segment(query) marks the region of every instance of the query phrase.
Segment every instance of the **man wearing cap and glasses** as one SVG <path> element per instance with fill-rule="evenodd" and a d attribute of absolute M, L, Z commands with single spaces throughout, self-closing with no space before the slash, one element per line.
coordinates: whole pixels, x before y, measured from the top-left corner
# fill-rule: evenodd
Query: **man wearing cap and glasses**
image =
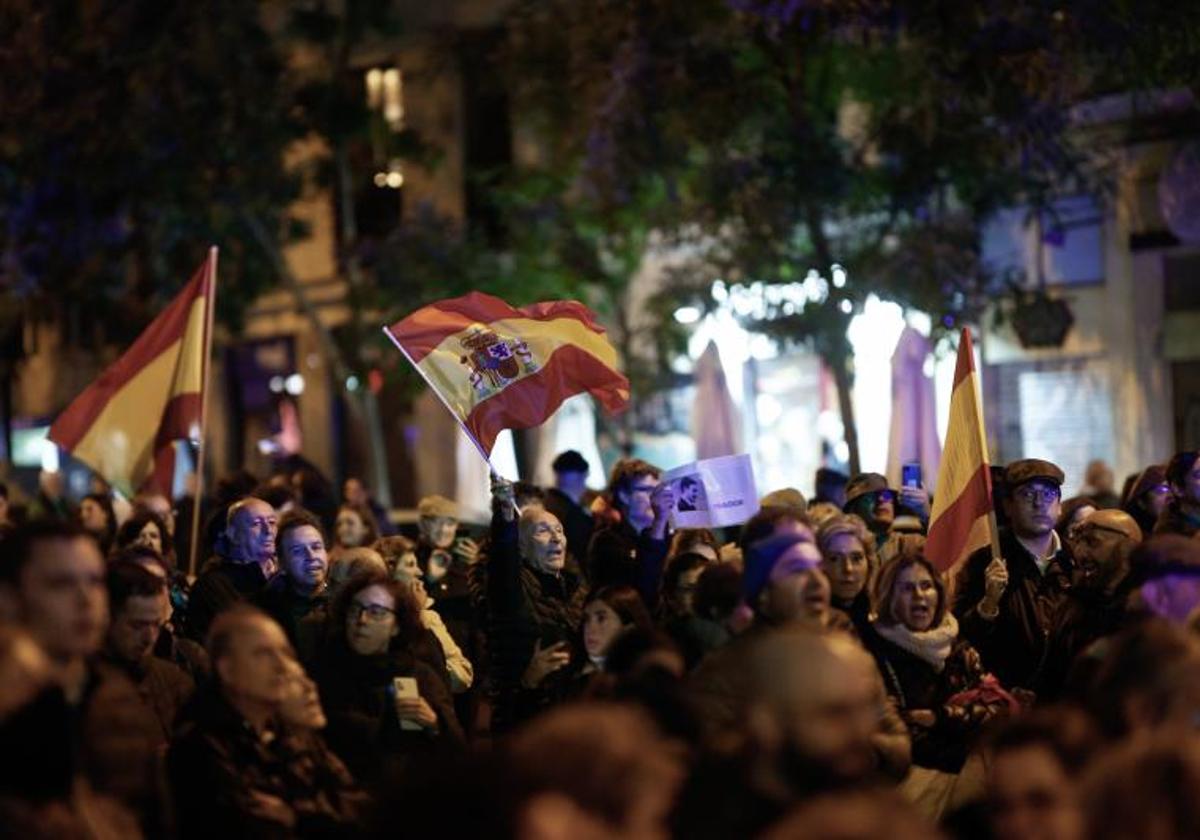
<path fill-rule="evenodd" d="M 1034 688 L 1045 665 L 1054 619 L 1066 596 L 1074 569 L 1068 548 L 1064 547 L 1053 527 L 1061 513 L 1061 487 L 1065 476 L 1057 465 L 1038 459 L 1024 459 L 1009 464 L 1005 471 L 1006 495 L 1003 502 L 1010 525 L 1000 531 L 1001 560 L 992 559 L 990 545 L 970 555 L 957 577 L 953 612 L 960 622 L 961 634 L 977 648 L 985 667 L 1007 687 Z"/>

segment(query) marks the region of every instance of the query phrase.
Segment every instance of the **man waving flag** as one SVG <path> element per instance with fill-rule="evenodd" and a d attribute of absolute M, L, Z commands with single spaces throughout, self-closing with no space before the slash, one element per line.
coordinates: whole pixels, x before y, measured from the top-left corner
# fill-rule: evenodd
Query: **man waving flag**
<path fill-rule="evenodd" d="M 629 382 L 617 369 L 617 355 L 591 311 L 576 301 L 551 301 L 516 309 L 497 297 L 473 291 L 464 296 L 428 305 L 383 330 L 415 367 L 472 438 L 486 460 L 500 430 L 530 428 L 544 423 L 567 397 L 590 392 L 610 413 L 624 409 L 629 399 Z"/>
<path fill-rule="evenodd" d="M 217 248 L 213 248 L 192 279 L 121 357 L 61 413 L 49 430 L 48 437 L 128 496 L 152 483 L 162 492 L 170 493 L 174 470 L 174 441 L 190 437 L 201 421 L 205 376 L 211 337 L 211 313 L 216 274 Z"/>
<path fill-rule="evenodd" d="M 955 372 L 949 420 L 925 549 L 926 556 L 940 572 L 953 568 L 974 551 L 991 543 L 998 557 L 996 540 L 991 480 L 978 377 L 975 367 L 973 345 L 969 331 L 964 329 L 961 335 Z"/>

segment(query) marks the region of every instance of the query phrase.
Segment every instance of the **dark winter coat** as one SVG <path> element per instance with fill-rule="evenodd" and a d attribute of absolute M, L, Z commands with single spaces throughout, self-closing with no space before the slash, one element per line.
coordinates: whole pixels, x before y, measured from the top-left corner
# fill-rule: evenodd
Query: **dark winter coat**
<path fill-rule="evenodd" d="M 1044 574 L 1038 570 L 1035 559 L 1009 530 L 1001 531 L 1000 547 L 1007 564 L 1009 579 L 994 620 L 988 620 L 979 614 L 978 605 L 985 593 L 985 570 L 992 558 L 990 548 L 979 549 L 969 557 L 957 577 L 953 611 L 960 624 L 960 635 L 978 651 L 985 669 L 992 674 L 1007 688 L 1034 689 L 1046 664 L 1054 618 L 1070 590 L 1074 567 L 1068 552 L 1063 547 L 1050 562 Z"/>
<path fill-rule="evenodd" d="M 131 681 L 145 705 L 152 713 L 151 719 L 158 724 L 161 736 L 160 747 L 165 748 L 173 733 L 177 716 L 195 691 L 195 684 L 191 677 L 177 665 L 151 655 L 143 663 L 133 664 L 105 655 L 104 661 Z"/>
<path fill-rule="evenodd" d="M 407 650 L 396 650 L 376 656 L 364 656 L 353 653 L 339 640 L 333 639 L 322 657 L 316 675 L 323 704 L 329 723 L 325 734 L 330 747 L 344 760 L 356 779 L 368 786 L 379 779 L 410 768 L 426 757 L 463 748 L 465 741 L 444 676 Z M 393 680 L 398 677 L 415 677 L 420 695 L 431 706 L 438 718 L 437 731 L 404 729 L 395 709 Z"/>
<path fill-rule="evenodd" d="M 217 615 L 238 602 L 255 599 L 266 585 L 267 579 L 258 562 L 234 563 L 215 556 L 207 562 L 193 586 L 189 597 L 187 629 L 192 638 L 203 644 L 212 621 Z"/>
<path fill-rule="evenodd" d="M 549 704 L 560 692 L 556 682 L 566 676 L 552 674 L 531 695 L 521 687 L 521 679 L 538 643 L 544 648 L 562 642 L 574 643 L 581 625 L 586 586 L 569 570 L 553 575 L 536 570 L 519 557 L 517 524 L 498 516 L 493 519 L 487 571 L 489 667 L 495 698 L 493 728 L 502 731 L 515 725 L 526 710 Z"/>
<path fill-rule="evenodd" d="M 167 771 L 175 808 L 175 820 L 181 840 L 219 838 L 223 840 L 338 836 L 358 823 L 363 799 L 343 766 L 327 750 L 314 733 L 296 737 L 277 727 L 262 735 L 252 728 L 212 685 L 201 689 L 184 713 L 180 729 L 167 754 Z M 263 807 L 266 796 L 276 801 L 274 807 Z"/>
<path fill-rule="evenodd" d="M 586 568 L 589 582 L 593 589 L 615 585 L 626 585 L 635 588 L 643 598 L 648 610 L 654 611 L 658 604 L 663 570 L 669 549 L 669 539 L 653 539 L 648 528 L 639 534 L 627 521 L 623 520 L 594 532 L 588 551 Z"/>
<path fill-rule="evenodd" d="M 874 657 L 889 695 L 893 697 L 902 716 L 911 711 L 930 710 L 936 717 L 935 725 L 929 728 L 914 724 L 910 726 L 913 765 L 952 773 L 959 772 L 974 745 L 975 738 L 987 722 L 1010 710 L 1003 704 L 980 702 L 952 702 L 953 696 L 979 687 L 985 676 L 979 656 L 966 640 L 958 637 L 940 672 L 926 660 L 884 638 L 872 627 L 863 643 Z"/>
<path fill-rule="evenodd" d="M 1054 616 L 1046 661 L 1034 690 L 1040 703 L 1049 703 L 1061 699 L 1068 680 L 1073 671 L 1077 658 L 1094 643 L 1100 639 L 1114 634 L 1121 629 L 1126 619 L 1125 593 L 1112 596 L 1077 588 L 1068 595 Z"/>
<path fill-rule="evenodd" d="M 324 634 L 329 602 L 327 592 L 323 591 L 313 596 L 300 595 L 291 590 L 286 574 L 274 575 L 256 599 L 259 606 L 281 626 L 292 643 L 301 662 L 310 667 L 314 664 L 324 644 Z"/>

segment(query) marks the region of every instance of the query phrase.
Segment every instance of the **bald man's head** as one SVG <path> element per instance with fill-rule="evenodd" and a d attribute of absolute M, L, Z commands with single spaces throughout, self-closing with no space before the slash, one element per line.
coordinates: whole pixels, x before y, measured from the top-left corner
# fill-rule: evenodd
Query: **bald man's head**
<path fill-rule="evenodd" d="M 275 553 L 275 537 L 278 521 L 274 508 L 266 501 L 253 497 L 247 497 L 231 505 L 227 512 L 225 535 L 229 560 L 236 563 L 250 563 L 271 564 Z"/>
<path fill-rule="evenodd" d="M 1071 539 L 1071 551 L 1080 575 L 1080 585 L 1091 590 L 1114 592 L 1117 586 L 1128 574 L 1130 556 L 1141 542 L 1144 535 L 1136 521 L 1122 510 L 1105 509 L 1092 512 L 1077 526 Z"/>

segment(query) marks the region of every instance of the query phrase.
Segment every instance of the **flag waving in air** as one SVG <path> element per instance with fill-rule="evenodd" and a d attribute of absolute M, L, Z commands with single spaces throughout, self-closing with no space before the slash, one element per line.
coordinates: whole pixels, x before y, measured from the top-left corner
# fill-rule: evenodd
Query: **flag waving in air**
<path fill-rule="evenodd" d="M 629 382 L 617 369 L 617 355 L 591 311 L 576 301 L 552 301 L 516 308 L 495 297 L 475 291 L 464 296 L 431 304 L 384 329 L 476 442 L 486 459 L 500 430 L 530 428 L 544 423 L 567 397 L 588 392 L 610 413 L 624 409 L 629 399 Z"/>
<path fill-rule="evenodd" d="M 217 255 L 215 246 L 191 280 L 127 351 L 62 412 L 51 427 L 48 437 L 101 475 L 110 484 L 129 495 L 152 483 L 163 492 L 170 492 L 174 470 L 173 441 L 189 437 L 200 422 L 211 325 L 211 309 L 216 272 Z"/>
<path fill-rule="evenodd" d="M 964 329 L 961 335 L 955 372 L 949 420 L 924 554 L 939 571 L 948 571 L 971 553 L 992 541 L 992 488 L 978 377 L 974 362 L 973 344 L 968 330 Z"/>

